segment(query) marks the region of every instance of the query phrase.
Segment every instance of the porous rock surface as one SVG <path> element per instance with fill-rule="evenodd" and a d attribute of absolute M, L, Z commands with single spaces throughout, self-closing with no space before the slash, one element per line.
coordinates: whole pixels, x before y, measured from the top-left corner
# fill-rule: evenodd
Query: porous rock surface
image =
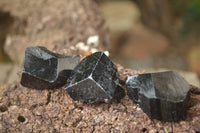
<path fill-rule="evenodd" d="M 199 124 L 200 116 L 200 103 L 199 105 L 200 96 L 195 94 L 195 92 L 199 92 L 197 88 L 193 86 L 192 92 L 194 92 L 191 96 L 193 100 L 191 104 L 195 105 L 188 110 L 187 118 L 185 121 L 181 121 L 177 123 L 166 122 L 162 122 L 157 120 L 150 120 L 148 116 L 135 104 L 126 96 L 122 99 L 120 103 L 114 103 L 106 104 L 108 103 L 86 105 L 81 102 L 74 101 L 65 93 L 64 88 L 57 89 L 51 90 L 41 90 L 29 89 L 20 85 L 19 82 L 17 82 L 10 85 L 5 85 L 0 88 L 0 132 L 46 132 L 50 133 L 57 132 L 64 132 L 71 133 L 78 132 L 89 133 L 87 132 L 95 133 L 120 132 L 124 133 L 126 132 L 130 133 L 137 132 L 148 132 L 152 133 L 156 132 L 163 133 L 167 131 L 170 132 L 189 132 L 194 133 L 200 130 L 200 122 Z M 140 73 L 132 70 L 126 69 L 117 64 L 120 75 L 123 80 L 127 76 Z"/>
<path fill-rule="evenodd" d="M 194 105 L 188 111 L 186 120 L 177 123 L 163 122 L 156 120 L 151 121 L 147 115 L 135 104 L 126 96 L 122 99 L 120 103 L 108 103 L 86 105 L 80 102 L 74 101 L 65 93 L 64 88 L 49 90 L 41 90 L 29 89 L 20 85 L 18 81 L 9 85 L 0 86 L 0 132 L 16 133 L 25 132 L 45 132 L 49 133 L 62 132 L 72 133 L 77 132 L 94 133 L 121 132 L 125 133 L 142 132 L 148 132 L 152 133 L 156 132 L 163 133 L 167 131 L 170 132 L 189 132 L 194 133 L 200 131 L 200 102 L 199 89 L 193 86 L 192 88 L 193 92 L 191 95 L 191 105 Z M 0 6 L 3 10 L 11 12 L 11 15 L 16 17 L 20 22 L 24 19 L 27 24 L 25 29 L 26 33 L 24 34 L 10 36 L 7 42 L 7 48 L 20 49 L 17 51 L 22 51 L 20 47 L 19 46 L 23 44 L 24 49 L 30 43 L 29 40 L 34 44 L 41 44 L 48 45 L 47 48 L 61 54 L 77 55 L 77 49 L 71 49 L 70 46 L 72 46 L 84 38 L 83 40 L 87 40 L 85 35 L 91 36 L 90 31 L 94 33 L 98 32 L 101 35 L 106 38 L 104 23 L 100 15 L 98 10 L 94 4 L 88 4 L 92 2 L 88 0 L 68 0 L 66 1 L 62 0 L 58 1 L 51 0 L 47 1 L 45 0 L 35 1 L 17 0 L 13 2 L 13 0 L 0 0 Z M 117 66 L 121 79 L 134 74 L 138 74 L 139 72 L 127 69 L 125 69 L 119 65 Z M 59 20 L 61 21 L 68 20 L 69 16 L 72 21 L 66 21 L 64 29 L 61 24 L 54 21 Z M 11 49 L 9 53 L 13 53 L 13 58 L 16 52 Z M 55 23 L 61 30 L 54 29 Z M 77 6 L 79 2 L 82 3 L 80 9 Z M 79 21 L 79 17 L 84 18 L 85 21 Z M 91 26 L 95 25 L 97 29 L 93 30 Z M 50 6 L 55 10 L 48 10 Z M 92 8 L 93 12 L 87 11 Z M 67 13 L 64 18 L 62 14 Z M 52 17 L 50 12 L 55 14 Z M 39 9 L 43 9 L 45 11 L 40 11 Z M 68 32 L 65 34 L 66 28 Z M 62 8 L 62 11 L 57 9 Z M 95 16 L 94 18 L 88 16 Z M 73 10 L 76 14 L 72 13 Z M 28 9 L 32 9 L 29 12 Z M 86 28 L 88 32 L 85 32 Z M 81 27 L 80 29 L 76 27 Z"/>
<path fill-rule="evenodd" d="M 86 43 L 89 37 L 97 35 L 99 38 L 99 43 L 98 48 L 108 48 L 109 37 L 109 33 L 107 27 L 100 11 L 96 3 L 92 0 L 61 0 L 57 1 L 53 0 L 39 0 L 35 1 L 19 0 L 0 0 L 0 11 L 4 12 L 8 12 L 14 20 L 12 27 L 6 38 L 5 46 L 5 50 L 13 61 L 17 63 L 22 64 L 24 55 L 22 51 L 24 51 L 27 46 L 34 46 L 38 45 L 47 47 L 51 51 L 59 47 L 70 49 L 70 46 L 74 46 L 80 42 Z M 65 55 L 69 51 L 64 51 L 63 51 Z"/>

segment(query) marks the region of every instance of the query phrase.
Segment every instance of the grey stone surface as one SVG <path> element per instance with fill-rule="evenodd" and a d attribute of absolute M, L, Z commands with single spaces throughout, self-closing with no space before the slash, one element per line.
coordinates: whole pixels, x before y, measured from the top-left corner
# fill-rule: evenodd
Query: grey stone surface
<path fill-rule="evenodd" d="M 198 87 L 200 87 L 200 84 L 199 79 L 197 73 L 190 71 L 186 71 L 175 69 L 172 70 L 179 72 L 178 73 L 182 76 L 183 76 L 186 81 L 188 81 L 188 83 L 194 85 Z M 146 69 L 147 72 L 152 73 L 166 71 L 170 71 L 170 69 L 166 68 L 150 68 Z"/>
<path fill-rule="evenodd" d="M 24 63 L 23 70 L 21 76 L 21 83 L 23 86 L 38 89 L 44 89 L 60 87 L 64 85 L 69 77 L 73 71 L 74 67 L 78 64 L 80 57 L 78 56 L 74 56 L 74 57 L 57 54 L 50 51 L 44 47 L 41 47 L 38 46 L 34 47 L 27 47 L 25 51 Z"/>
<path fill-rule="evenodd" d="M 177 72 L 173 71 L 168 71 L 164 72 L 150 73 L 137 75 L 129 76 L 127 77 L 126 82 L 127 93 L 130 98 L 139 105 L 148 116 L 152 119 L 156 119 L 166 121 L 178 121 L 186 118 L 186 113 L 187 103 L 189 99 L 189 91 L 190 87 L 187 81 L 180 75 Z"/>
<path fill-rule="evenodd" d="M 95 53 L 90 55 L 86 57 L 78 64 L 74 70 L 75 71 L 74 75 L 69 78 L 65 89 L 66 91 L 70 96 L 73 100 L 77 100 L 81 101 L 85 103 L 104 102 L 108 102 L 114 99 L 120 100 L 124 95 L 124 91 L 122 87 L 121 86 L 118 72 L 115 66 L 106 55 L 102 52 L 97 52 Z"/>

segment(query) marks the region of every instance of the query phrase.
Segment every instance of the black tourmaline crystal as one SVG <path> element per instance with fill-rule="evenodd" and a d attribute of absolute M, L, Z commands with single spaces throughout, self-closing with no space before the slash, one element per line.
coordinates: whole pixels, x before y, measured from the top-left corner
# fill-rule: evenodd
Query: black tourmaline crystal
<path fill-rule="evenodd" d="M 57 54 L 50 51 L 44 47 L 37 46 L 35 47 L 27 47 L 25 51 L 24 63 L 23 70 L 21 76 L 21 83 L 23 86 L 38 89 L 47 89 L 60 87 L 66 84 L 66 82 L 69 77 L 73 71 L 74 67 L 79 63 L 80 57 L 78 56 L 72 56 L 74 57 Z"/>
<path fill-rule="evenodd" d="M 104 102 L 108 102 L 114 98 L 120 100 L 124 95 L 124 91 L 120 84 L 120 82 L 119 75 L 115 66 L 106 55 L 102 52 L 97 52 L 95 53 L 90 55 L 84 58 L 74 69 L 75 73 L 69 78 L 65 89 L 66 91 L 70 96 L 73 100 L 77 100 L 81 101 L 85 103 Z"/>
<path fill-rule="evenodd" d="M 175 121 L 184 120 L 186 116 L 187 102 L 188 104 L 189 96 L 189 89 L 190 89 L 189 85 L 186 80 L 176 72 L 174 71 L 165 71 L 167 72 L 150 73 L 137 75 L 129 76 L 126 79 L 126 83 L 127 93 L 130 98 L 141 107 L 146 114 L 152 119 L 156 119 L 166 121 Z"/>

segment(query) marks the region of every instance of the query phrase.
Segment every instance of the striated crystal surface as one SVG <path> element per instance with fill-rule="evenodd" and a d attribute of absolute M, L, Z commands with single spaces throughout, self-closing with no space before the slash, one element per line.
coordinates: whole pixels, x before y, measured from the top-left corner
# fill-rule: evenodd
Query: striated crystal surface
<path fill-rule="evenodd" d="M 64 85 L 69 77 L 73 71 L 74 67 L 79 63 L 80 57 L 78 56 L 74 56 L 72 57 L 54 53 L 50 51 L 47 48 L 43 47 L 38 46 L 34 47 L 27 47 L 25 51 L 25 54 L 23 68 L 21 76 L 21 83 L 23 86 L 38 89 L 46 89 L 60 87 Z"/>
<path fill-rule="evenodd" d="M 126 84 L 127 94 L 135 103 L 139 104 L 139 105 L 148 116 L 152 119 L 156 119 L 166 121 L 175 121 L 184 120 L 186 116 L 187 102 L 188 104 L 189 96 L 189 90 L 190 88 L 188 82 L 180 75 L 177 72 L 173 71 L 167 71 L 165 72 L 149 73 L 130 76 L 129 75 L 126 79 Z"/>
<path fill-rule="evenodd" d="M 97 52 L 95 53 L 90 55 L 84 58 L 74 69 L 75 73 L 68 79 L 65 90 L 70 96 L 73 100 L 77 100 L 81 101 L 85 103 L 104 102 L 108 102 L 112 100 L 112 99 L 116 99 L 120 100 L 124 95 L 124 91 L 122 87 L 121 86 L 118 72 L 116 68 L 116 67 L 106 55 L 102 52 Z"/>

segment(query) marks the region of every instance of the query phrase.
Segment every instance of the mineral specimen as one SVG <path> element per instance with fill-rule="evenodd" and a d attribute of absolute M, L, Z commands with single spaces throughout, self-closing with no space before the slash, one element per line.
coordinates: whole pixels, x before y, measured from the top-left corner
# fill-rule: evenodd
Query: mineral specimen
<path fill-rule="evenodd" d="M 70 96 L 73 100 L 77 100 L 81 101 L 85 103 L 104 102 L 108 102 L 112 100 L 113 99 L 117 100 L 116 99 L 120 100 L 124 95 L 124 91 L 122 87 L 121 86 L 118 72 L 115 66 L 106 55 L 102 52 L 97 52 L 95 53 L 90 55 L 84 58 L 74 69 L 75 73 L 68 79 L 65 90 Z"/>
<path fill-rule="evenodd" d="M 184 120 L 186 116 L 187 103 L 189 99 L 189 91 L 190 87 L 188 83 L 184 79 L 181 75 L 174 71 L 168 71 L 164 72 L 150 73 L 137 75 L 129 76 L 126 78 L 126 82 L 127 94 L 129 97 L 131 99 L 140 106 L 147 115 L 152 119 L 156 119 L 166 121 L 175 121 Z"/>
<path fill-rule="evenodd" d="M 79 63 L 80 57 L 78 56 L 72 56 L 74 57 L 57 54 L 50 51 L 44 47 L 37 46 L 35 47 L 27 47 L 25 51 L 24 63 L 23 70 L 21 76 L 21 83 L 23 86 L 38 89 L 47 89 L 59 87 L 63 86 L 73 71 L 74 67 Z"/>

